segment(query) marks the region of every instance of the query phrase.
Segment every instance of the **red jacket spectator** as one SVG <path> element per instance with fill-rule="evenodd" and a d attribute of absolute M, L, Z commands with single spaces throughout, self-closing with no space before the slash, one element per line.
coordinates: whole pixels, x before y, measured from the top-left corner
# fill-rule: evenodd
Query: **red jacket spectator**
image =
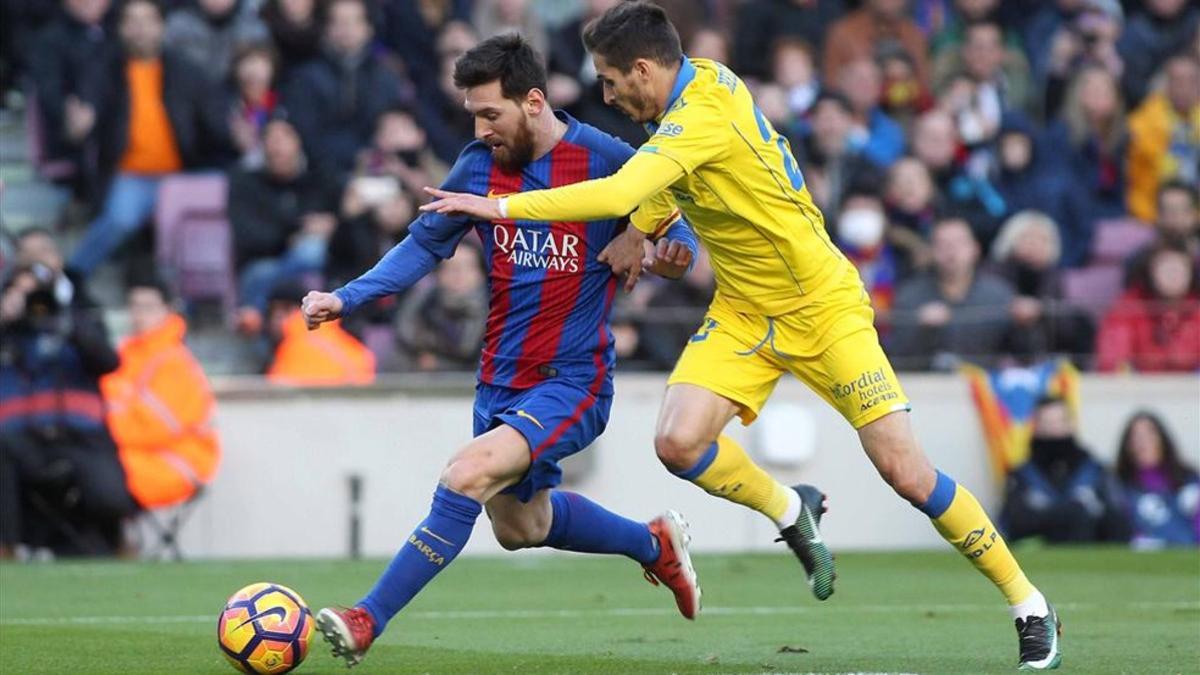
<path fill-rule="evenodd" d="M 1168 304 L 1156 299 L 1150 292 L 1135 288 L 1122 296 L 1103 322 L 1098 336 L 1097 351 L 1097 368 L 1103 372 L 1129 368 L 1140 372 L 1193 371 L 1200 369 L 1200 294 L 1193 292 L 1180 301 Z"/>

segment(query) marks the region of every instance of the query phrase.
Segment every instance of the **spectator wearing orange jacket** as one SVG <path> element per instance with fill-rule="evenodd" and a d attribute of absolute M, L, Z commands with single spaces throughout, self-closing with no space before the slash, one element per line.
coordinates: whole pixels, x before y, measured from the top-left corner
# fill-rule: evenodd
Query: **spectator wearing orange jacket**
<path fill-rule="evenodd" d="M 213 480 L 220 456 L 219 442 L 212 423 L 214 398 L 205 375 L 184 342 L 186 327 L 184 319 L 170 310 L 170 293 L 158 280 L 137 281 L 129 290 L 128 305 L 134 332 L 119 348 L 120 367 L 101 380 L 101 390 L 107 405 L 107 424 L 116 442 L 130 492 L 142 508 L 154 508 L 179 503 L 192 496 L 197 489 Z"/>
<path fill-rule="evenodd" d="M 268 380 L 275 384 L 299 386 L 337 386 L 370 384 L 374 381 L 376 364 L 374 355 L 365 345 L 341 327 L 340 322 L 328 322 L 310 331 L 300 310 L 300 300 L 304 290 L 289 283 L 273 291 L 269 309 L 269 335 L 276 343 L 272 361 L 266 372 Z"/>

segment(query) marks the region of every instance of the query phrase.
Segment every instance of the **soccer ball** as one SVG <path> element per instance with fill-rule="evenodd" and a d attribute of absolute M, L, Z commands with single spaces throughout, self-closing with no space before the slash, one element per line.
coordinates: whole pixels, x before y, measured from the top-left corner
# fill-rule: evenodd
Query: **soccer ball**
<path fill-rule="evenodd" d="M 285 673 L 297 667 L 305 658 L 314 629 L 314 620 L 310 610 L 299 594 L 287 587 L 278 584 L 259 582 L 242 588 L 230 597 L 220 615 L 217 626 L 218 643 L 226 659 L 238 670 L 247 673 Z"/>

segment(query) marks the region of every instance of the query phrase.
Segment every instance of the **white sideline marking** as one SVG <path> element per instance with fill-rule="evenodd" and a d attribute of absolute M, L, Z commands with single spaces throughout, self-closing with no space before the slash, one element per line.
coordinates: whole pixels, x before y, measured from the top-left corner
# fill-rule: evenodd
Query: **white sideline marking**
<path fill-rule="evenodd" d="M 1004 610 L 998 603 L 983 604 L 895 605 L 870 605 L 843 607 L 750 606 L 746 607 L 706 607 L 701 614 L 718 616 L 789 615 L 837 613 L 853 613 L 976 612 L 996 612 Z M 420 611 L 410 612 L 406 615 L 419 619 L 467 620 L 474 619 L 532 619 L 661 616 L 675 616 L 678 610 L 672 608 L 611 608 L 590 610 L 472 610 Z M 216 623 L 216 616 L 202 615 L 130 616 L 86 616 L 1 619 L 0 626 L 17 626 L 107 625 L 171 623 Z M 1071 611 L 1111 609 L 1162 610 L 1200 610 L 1200 601 L 1156 601 L 1115 604 L 1075 603 L 1055 604 L 1056 609 Z"/>

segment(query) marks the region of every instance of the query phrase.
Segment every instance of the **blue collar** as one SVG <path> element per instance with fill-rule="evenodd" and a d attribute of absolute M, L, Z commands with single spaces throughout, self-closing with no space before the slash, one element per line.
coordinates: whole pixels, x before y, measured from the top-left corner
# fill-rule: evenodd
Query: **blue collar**
<path fill-rule="evenodd" d="M 555 108 L 552 113 L 561 121 L 567 124 L 567 129 L 561 141 L 574 143 L 580 131 L 580 123 L 573 117 L 564 111 Z"/>
<path fill-rule="evenodd" d="M 696 75 L 696 68 L 690 61 L 685 54 L 681 60 L 680 70 L 677 74 L 673 88 L 662 115 L 657 119 L 661 119 L 671 109 L 682 94 L 687 85 L 690 84 Z"/>

